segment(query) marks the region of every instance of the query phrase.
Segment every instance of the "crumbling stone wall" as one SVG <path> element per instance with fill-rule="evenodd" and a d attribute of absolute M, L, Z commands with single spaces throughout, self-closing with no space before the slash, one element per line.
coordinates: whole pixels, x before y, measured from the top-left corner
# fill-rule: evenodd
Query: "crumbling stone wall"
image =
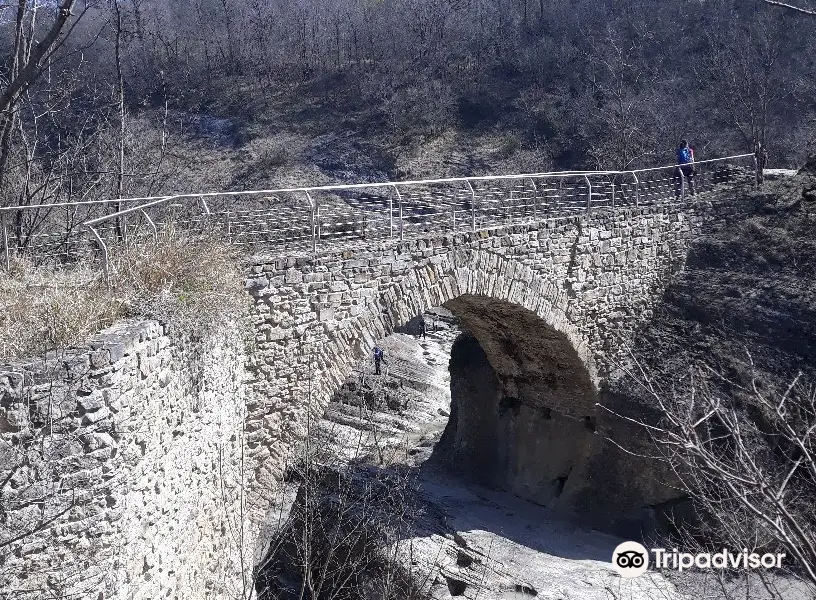
<path fill-rule="evenodd" d="M 39 359 L 0 366 L 0 506 L 0 599 L 60 597 L 143 599 L 168 598 L 191 599 L 235 597 L 242 587 L 242 445 L 246 402 L 244 386 L 245 342 L 241 327 L 231 322 L 199 339 L 172 338 L 166 327 L 157 322 L 123 323 L 94 336 L 87 347 Z"/>

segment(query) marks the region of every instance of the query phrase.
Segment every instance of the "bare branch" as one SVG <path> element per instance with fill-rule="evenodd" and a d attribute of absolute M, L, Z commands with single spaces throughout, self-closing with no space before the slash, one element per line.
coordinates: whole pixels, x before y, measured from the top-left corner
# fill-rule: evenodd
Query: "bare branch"
<path fill-rule="evenodd" d="M 57 16 L 52 25 L 41 41 L 36 43 L 31 50 L 30 56 L 17 75 L 10 83 L 7 88 L 0 97 L 0 113 L 7 113 L 18 97 L 33 81 L 39 73 L 39 67 L 54 45 L 58 40 L 72 13 L 76 0 L 63 0 L 57 12 Z"/>
<path fill-rule="evenodd" d="M 816 17 L 816 10 L 807 9 L 787 3 L 776 0 L 764 0 L 767 4 L 784 8 L 804 14 Z"/>

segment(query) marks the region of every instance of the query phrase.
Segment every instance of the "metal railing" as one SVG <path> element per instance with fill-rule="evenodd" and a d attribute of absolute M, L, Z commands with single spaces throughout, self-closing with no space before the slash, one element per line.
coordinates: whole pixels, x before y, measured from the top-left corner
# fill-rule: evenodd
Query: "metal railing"
<path fill-rule="evenodd" d="M 35 262 L 73 262 L 87 257 L 93 250 L 88 244 L 90 231 L 85 224 L 87 220 L 118 211 L 120 204 L 131 204 L 141 199 L 114 199 L 0 207 L 0 267 L 9 271 L 11 260 L 16 257 L 26 257 Z M 129 224 L 117 218 L 109 227 L 120 237 L 124 237 Z"/>
<path fill-rule="evenodd" d="M 628 171 L 577 171 L 302 187 L 250 191 L 183 194 L 146 198 L 131 198 L 99 203 L 95 209 L 102 214 L 90 214 L 83 222 L 84 232 L 72 227 L 70 236 L 57 227 L 43 227 L 36 233 L 45 250 L 49 250 L 48 236 L 58 236 L 64 254 L 65 248 L 84 249 L 85 255 L 99 256 L 106 273 L 114 249 L 142 239 L 158 239 L 160 232 L 170 226 L 217 235 L 249 252 L 282 248 L 291 251 L 315 252 L 330 245 L 398 241 L 434 233 L 454 233 L 577 215 L 598 210 L 654 205 L 667 202 L 682 202 L 755 177 L 753 154 L 743 154 L 694 163 L 695 174 L 690 178 L 675 165 Z M 7 265 L 10 255 L 21 250 L 8 242 L 5 221 L 2 227 L 4 253 Z M 37 210 L 37 206 L 0 208 L 0 216 L 15 211 Z M 111 213 L 109 204 L 122 202 L 129 207 Z M 61 205 L 52 205 L 46 210 L 57 210 Z M 77 205 L 67 205 L 70 210 L 77 210 Z"/>

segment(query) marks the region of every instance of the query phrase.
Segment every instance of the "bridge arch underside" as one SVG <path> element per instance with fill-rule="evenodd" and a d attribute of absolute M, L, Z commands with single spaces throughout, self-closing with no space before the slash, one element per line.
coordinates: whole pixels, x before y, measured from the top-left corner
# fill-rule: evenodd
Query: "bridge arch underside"
<path fill-rule="evenodd" d="M 605 397 L 597 388 L 589 370 L 570 339 L 534 313 L 516 304 L 483 296 L 462 295 L 444 304 L 460 319 L 464 331 L 452 348 L 450 365 L 452 406 L 448 425 L 433 455 L 454 471 L 508 491 L 589 525 L 625 533 L 651 525 L 652 507 L 674 499 L 677 493 L 662 484 L 670 480 L 656 464 L 631 456 L 606 439 L 607 435 L 629 447 L 647 448 L 643 434 L 596 406 L 600 402 L 631 414 L 634 407 L 625 407 L 626 399 Z"/>

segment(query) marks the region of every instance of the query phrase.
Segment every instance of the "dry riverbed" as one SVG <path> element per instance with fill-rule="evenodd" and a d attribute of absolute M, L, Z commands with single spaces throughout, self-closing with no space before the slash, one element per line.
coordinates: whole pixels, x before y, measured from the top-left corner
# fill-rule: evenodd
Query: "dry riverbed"
<path fill-rule="evenodd" d="M 423 506 L 411 536 L 400 543 L 401 558 L 438 600 L 456 597 L 487 600 L 525 600 L 531 598 L 599 600 L 603 599 L 642 600 L 685 598 L 668 579 L 655 572 L 634 580 L 623 580 L 610 567 L 611 554 L 621 539 L 564 522 L 547 509 L 504 493 L 453 477 L 431 455 L 445 427 L 450 411 L 450 380 L 448 369 L 451 345 L 461 332 L 451 314 L 442 308 L 425 315 L 428 331 L 426 339 L 419 338 L 412 325 L 382 341 L 388 363 L 381 376 L 374 376 L 372 362 L 362 363 L 328 408 L 321 430 L 347 460 L 361 460 L 383 468 L 406 466 L 414 469 L 416 490 Z"/>

